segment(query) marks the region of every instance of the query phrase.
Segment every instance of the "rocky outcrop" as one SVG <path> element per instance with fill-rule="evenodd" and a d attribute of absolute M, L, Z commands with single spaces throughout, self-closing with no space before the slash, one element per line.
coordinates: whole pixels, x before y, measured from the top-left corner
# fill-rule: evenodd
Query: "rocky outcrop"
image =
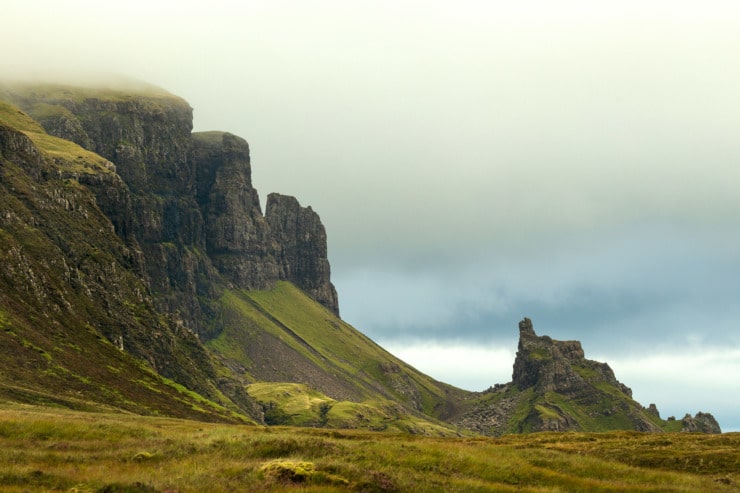
<path fill-rule="evenodd" d="M 92 148 L 93 144 L 90 138 L 79 120 L 74 114 L 61 104 L 38 103 L 33 105 L 29 108 L 29 112 L 46 130 L 50 134 L 76 143 L 82 147 L 88 149 Z"/>
<path fill-rule="evenodd" d="M 711 413 L 698 412 L 694 417 L 687 413 L 682 420 L 682 432 L 695 432 L 713 434 L 718 434 L 722 433 L 720 426 Z"/>
<path fill-rule="evenodd" d="M 339 315 L 337 292 L 330 280 L 330 268 L 327 256 L 327 239 L 325 229 L 318 215 L 309 207 L 303 208 L 294 197 L 286 196 L 273 193 L 268 196 L 266 211 L 266 217 L 271 230 L 273 241 L 277 248 L 277 257 L 280 268 L 280 278 L 292 282 L 337 315 Z"/>
<path fill-rule="evenodd" d="M 596 381 L 604 382 L 618 389 L 628 397 L 632 396 L 632 390 L 618 381 L 608 364 L 585 359 L 585 354 L 579 341 L 556 341 L 547 336 L 537 337 L 530 318 L 524 318 L 519 324 L 520 335 L 517 353 L 513 369 L 512 383 L 521 389 L 533 387 L 540 392 L 557 392 L 567 394 L 574 394 L 587 389 Z"/>
<path fill-rule="evenodd" d="M 246 289 L 270 289 L 278 279 L 291 281 L 334 313 L 338 314 L 337 292 L 330 281 L 330 270 L 327 254 L 327 239 L 325 229 L 318 215 L 310 207 L 302 208 L 295 197 L 273 194 L 268 195 L 265 216 L 261 211 L 259 197 L 251 182 L 251 167 L 248 143 L 241 138 L 225 132 L 205 132 L 193 134 L 192 160 L 197 171 L 197 199 L 205 224 L 207 253 L 220 273 L 236 286 Z"/>
<path fill-rule="evenodd" d="M 524 318 L 519 324 L 519 341 L 511 382 L 506 384 L 498 384 L 470 399 L 464 411 L 453 418 L 452 422 L 464 428 L 487 435 L 542 431 L 600 431 L 624 429 L 653 432 L 676 428 L 669 422 L 676 419 L 662 420 L 654 403 L 645 408 L 632 399 L 632 390 L 617 380 L 608 364 L 586 359 L 581 343 L 577 341 L 560 341 L 536 334 L 530 319 Z M 694 417 L 687 415 L 682 422 L 683 431 L 719 432 L 719 426 L 710 414 L 699 413 Z"/>
<path fill-rule="evenodd" d="M 196 196 L 204 222 L 206 251 L 219 272 L 235 286 L 246 289 L 270 289 L 279 277 L 279 268 L 275 260 L 276 246 L 273 241 L 268 224 L 262 214 L 258 193 L 252 186 L 249 147 L 245 140 L 226 132 L 206 132 L 193 134 L 192 161 L 196 170 Z"/>
<path fill-rule="evenodd" d="M 27 173 L 35 179 L 40 179 L 46 166 L 41 157 L 39 152 L 30 139 L 23 133 L 12 128 L 0 124 L 0 156 L 10 160 L 11 159 Z"/>

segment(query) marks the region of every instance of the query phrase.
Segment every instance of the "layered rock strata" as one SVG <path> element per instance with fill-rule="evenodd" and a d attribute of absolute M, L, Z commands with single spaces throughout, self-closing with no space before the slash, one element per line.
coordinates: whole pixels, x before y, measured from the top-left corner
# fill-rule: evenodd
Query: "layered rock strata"
<path fill-rule="evenodd" d="M 113 91 L 98 96 L 95 91 L 39 90 L 27 87 L 5 95 L 37 119 L 50 134 L 73 141 L 111 161 L 122 179 L 123 187 L 95 187 L 98 204 L 110 219 L 118 234 L 135 253 L 160 309 L 172 315 L 204 340 L 217 336 L 221 329 L 213 317 L 216 301 L 224 287 L 247 289 L 271 289 L 279 279 L 292 281 L 334 313 L 339 314 L 336 290 L 330 280 L 325 230 L 317 214 L 310 208 L 302 208 L 294 198 L 278 195 L 269 197 L 267 217 L 263 216 L 257 191 L 252 185 L 249 146 L 245 140 L 225 132 L 192 133 L 192 109 L 184 100 L 160 91 L 136 95 Z"/>

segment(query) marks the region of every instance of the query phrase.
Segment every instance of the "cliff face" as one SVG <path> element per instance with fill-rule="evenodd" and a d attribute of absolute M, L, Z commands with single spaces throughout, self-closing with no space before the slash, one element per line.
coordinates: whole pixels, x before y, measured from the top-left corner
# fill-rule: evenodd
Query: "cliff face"
<path fill-rule="evenodd" d="M 213 316 L 217 309 L 214 303 L 225 287 L 249 289 L 271 289 L 278 280 L 291 280 L 334 313 L 338 314 L 337 294 L 329 278 L 325 230 L 317 215 L 291 198 L 290 207 L 278 205 L 271 219 L 262 216 L 258 193 L 252 186 L 249 146 L 242 138 L 223 132 L 192 133 L 192 109 L 184 100 L 162 92 L 134 95 L 113 91 L 99 95 L 94 91 L 41 87 L 10 90 L 9 97 L 36 118 L 50 134 L 73 141 L 113 162 L 125 187 L 96 187 L 98 204 L 113 223 L 117 233 L 132 249 L 162 311 L 175 314 L 184 325 L 205 340 L 215 337 L 223 329 Z"/>
<path fill-rule="evenodd" d="M 276 253 L 281 279 L 291 281 L 338 316 L 339 312 L 337 292 L 330 280 L 330 268 L 327 256 L 327 239 L 325 230 L 318 215 L 309 207 L 303 209 L 295 198 L 276 194 L 270 194 L 267 201 L 266 212 L 267 221 L 270 226 L 273 242 L 277 249 Z"/>
<path fill-rule="evenodd" d="M 29 402 L 51 398 L 66 405 L 81 406 L 81 397 L 137 412 L 162 412 L 178 416 L 211 419 L 220 412 L 194 411 L 188 398 L 182 397 L 183 410 L 172 406 L 180 392 L 160 385 L 132 356 L 147 362 L 150 368 L 210 399 L 221 400 L 218 378 L 206 352 L 195 336 L 173 318 L 157 312 L 145 278 L 137 274 L 141 254 L 128 247 L 114 231 L 111 222 L 98 207 L 95 189 L 118 196 L 126 187 L 109 162 L 94 162 L 80 147 L 48 137 L 30 126 L 20 130 L 0 124 L 0 319 L 3 360 L 0 371 L 0 395 Z M 251 403 L 244 392 L 234 394 L 244 413 L 252 414 Z M 0 120 L 12 112 L 0 110 Z"/>
<path fill-rule="evenodd" d="M 249 148 L 247 142 L 231 134 L 219 132 L 194 133 L 192 155 L 192 160 L 197 172 L 197 200 L 204 222 L 206 251 L 220 273 L 235 286 L 246 289 L 266 289 L 273 286 L 279 275 L 279 268 L 275 260 L 275 246 L 272 242 L 268 225 L 262 214 L 257 191 L 252 187 Z"/>
<path fill-rule="evenodd" d="M 197 200 L 205 223 L 207 252 L 220 273 L 235 286 L 247 289 L 271 289 L 279 279 L 291 281 L 335 314 L 339 314 L 336 290 L 330 280 L 330 270 L 327 254 L 327 235 L 319 217 L 310 207 L 305 208 L 293 197 L 273 193 L 268 196 L 265 216 L 263 216 L 257 191 L 252 187 L 249 148 L 246 141 L 229 133 L 217 132 L 194 133 L 192 159 L 197 171 Z"/>
<path fill-rule="evenodd" d="M 183 100 L 170 95 L 154 95 L 136 96 L 108 92 L 101 94 L 91 90 L 86 93 L 79 93 L 60 88 L 56 91 L 32 88 L 17 95 L 16 102 L 40 123 L 48 133 L 74 142 L 116 163 L 119 174 L 134 193 L 149 192 L 161 195 L 182 195 L 190 192 L 194 179 L 192 166 L 188 163 L 192 125 L 192 108 Z"/>

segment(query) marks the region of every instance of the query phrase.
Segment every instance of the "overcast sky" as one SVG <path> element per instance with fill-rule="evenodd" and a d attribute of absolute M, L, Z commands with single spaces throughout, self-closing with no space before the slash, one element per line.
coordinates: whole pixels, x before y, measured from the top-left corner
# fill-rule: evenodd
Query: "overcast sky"
<path fill-rule="evenodd" d="M 263 199 L 272 191 L 293 195 L 319 213 L 328 231 L 330 257 L 343 318 L 415 366 L 438 379 L 475 391 L 510 380 L 520 318 L 530 316 L 539 334 L 582 341 L 588 358 L 607 361 L 644 406 L 655 401 L 663 416 L 712 411 L 725 430 L 740 430 L 740 52 L 740 2 L 732 1 L 368 1 L 77 1 L 3 0 L 0 63 L 4 75 L 118 73 L 158 85 L 186 99 L 193 106 L 196 130 L 225 129 L 250 141 L 254 182 Z"/>

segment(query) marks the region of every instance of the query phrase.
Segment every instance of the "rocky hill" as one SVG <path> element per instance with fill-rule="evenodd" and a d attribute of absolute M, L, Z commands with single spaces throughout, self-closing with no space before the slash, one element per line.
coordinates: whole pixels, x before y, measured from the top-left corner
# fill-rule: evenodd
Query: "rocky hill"
<path fill-rule="evenodd" d="M 394 357 L 340 319 L 337 294 L 330 278 L 326 232 L 317 213 L 293 197 L 269 193 L 264 214 L 252 181 L 249 147 L 246 140 L 226 132 L 192 132 L 192 108 L 183 100 L 155 87 L 93 88 L 35 84 L 0 85 L 0 349 L 0 399 L 98 410 L 109 409 L 201 419 L 393 430 L 440 434 L 472 431 L 487 434 L 563 429 L 615 429 L 716 431 L 710 414 L 669 422 L 631 400 L 629 389 L 617 381 L 608 365 L 585 360 L 580 344 L 536 336 L 528 319 L 520 325 L 520 343 L 512 382 L 481 394 L 467 392 L 436 381 Z"/>
<path fill-rule="evenodd" d="M 689 414 L 680 423 L 674 419 L 662 420 L 654 403 L 647 408 L 632 399 L 632 390 L 617 380 L 608 364 L 586 359 L 581 343 L 577 341 L 556 341 L 547 336 L 536 336 L 531 319 L 525 318 L 519 324 L 519 341 L 511 383 L 497 385 L 469 400 L 465 412 L 452 420 L 460 426 L 490 435 L 539 431 L 561 431 L 576 430 L 585 431 L 634 430 L 652 432 L 667 431 L 701 431 L 711 433 L 721 433 L 719 426 L 711 414 L 699 412 L 693 419 Z"/>

